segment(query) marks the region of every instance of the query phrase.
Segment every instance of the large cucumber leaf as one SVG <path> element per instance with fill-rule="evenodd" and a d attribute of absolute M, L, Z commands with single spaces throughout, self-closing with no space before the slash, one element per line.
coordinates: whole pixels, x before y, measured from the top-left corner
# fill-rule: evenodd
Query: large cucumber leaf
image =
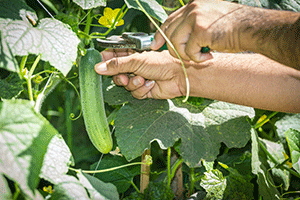
<path fill-rule="evenodd" d="M 41 20 L 36 28 L 27 21 L 20 20 L 2 19 L 0 17 L 0 26 L 4 40 L 8 45 L 12 51 L 13 55 L 24 56 L 30 54 L 41 54 L 41 60 L 48 61 L 65 75 L 69 72 L 77 56 L 77 46 L 80 42 L 75 33 L 71 31 L 69 26 L 55 19 L 51 19 L 47 18 Z"/>
<path fill-rule="evenodd" d="M 51 196 L 51 199 L 90 199 L 100 200 L 105 199 L 117 199 L 118 194 L 117 190 L 115 186 L 111 184 L 107 184 L 97 179 L 97 180 L 86 178 L 90 176 L 79 173 L 76 174 L 78 178 L 66 174 L 69 170 L 69 166 L 74 164 L 72 156 L 70 151 L 64 140 L 60 137 L 56 135 L 51 141 L 48 147 L 45 157 L 43 165 L 40 176 L 44 179 L 54 184 L 54 192 Z M 93 183 L 97 182 L 97 186 Z M 109 193 L 104 192 L 109 190 Z"/>
<path fill-rule="evenodd" d="M 156 0 L 125 0 L 125 2 L 129 8 L 133 8 L 136 9 L 141 10 L 140 6 L 138 5 L 137 1 L 139 1 L 142 6 L 150 16 L 154 17 L 156 19 L 161 22 L 164 22 L 167 18 L 168 16 L 162 7 Z"/>
<path fill-rule="evenodd" d="M 0 33 L 0 68 L 1 68 L 14 72 L 19 72 L 19 68 L 16 60 L 10 48 L 4 39 L 3 38 L 1 30 Z"/>
<path fill-rule="evenodd" d="M 176 141 L 181 140 L 180 150 L 180 154 L 188 165 L 192 167 L 199 166 L 198 164 L 201 159 L 211 161 L 215 160 L 220 148 L 221 142 L 225 143 L 229 148 L 239 148 L 245 146 L 250 138 L 250 125 L 247 120 L 248 117 L 254 117 L 254 112 L 252 108 L 221 102 L 209 100 L 203 100 L 200 98 L 191 98 L 192 103 L 183 104 L 181 98 L 170 100 L 155 100 L 151 99 L 143 100 L 137 100 L 132 98 L 130 92 L 124 91 L 126 89 L 112 85 L 105 88 L 104 97 L 109 104 L 130 102 L 122 107 L 118 113 L 115 122 L 117 142 L 123 154 L 129 161 L 141 155 L 145 149 L 150 148 L 150 142 L 157 141 L 162 149 L 173 146 Z M 119 97 L 113 100 L 112 97 Z M 204 101 L 199 103 L 197 100 Z M 118 95 L 119 92 L 123 95 Z"/>
<path fill-rule="evenodd" d="M 45 153 L 46 153 L 47 147 L 52 137 L 57 134 L 57 131 L 52 127 L 50 123 L 39 114 L 35 112 L 31 102 L 23 100 L 7 100 L 0 103 L 0 174 L 4 173 L 9 178 L 17 182 L 24 193 L 31 199 L 38 199 L 38 193 L 34 194 L 36 188 L 39 182 L 39 177 Z"/>

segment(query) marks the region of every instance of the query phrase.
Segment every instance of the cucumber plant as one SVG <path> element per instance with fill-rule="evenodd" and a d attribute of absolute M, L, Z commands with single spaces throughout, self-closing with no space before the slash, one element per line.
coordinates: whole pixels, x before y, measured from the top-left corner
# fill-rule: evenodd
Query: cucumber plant
<path fill-rule="evenodd" d="M 125 16 L 128 9 L 132 8 L 141 10 L 162 23 L 167 17 L 156 0 L 128 0 L 100 1 L 88 0 L 36 1 L 46 3 L 50 13 L 44 12 L 30 1 L 10 0 L 0 2 L 0 179 L 1 190 L 0 199 L 167 199 L 177 198 L 181 195 L 209 199 L 299 199 L 300 161 L 299 156 L 300 148 L 300 115 L 287 114 L 242 107 L 190 96 L 187 103 L 183 103 L 184 97 L 170 100 L 135 100 L 124 88 L 111 85 L 111 79 L 107 77 L 106 105 L 103 101 L 101 77 L 94 72 L 94 65 L 102 61 L 101 54 L 93 46 L 93 38 L 105 37 L 118 26 L 124 25 L 122 31 L 142 31 L 141 27 L 135 26 Z M 71 117 L 82 110 L 84 117 Z M 115 131 L 112 138 L 108 121 Z M 141 21 L 141 12 L 131 12 L 138 15 L 137 20 Z M 78 96 L 69 88 L 70 84 L 76 90 Z M 114 151 L 110 151 L 113 145 L 113 140 L 117 147 Z M 188 0 L 179 0 L 182 6 Z M 122 7 L 119 9 L 109 9 L 109 7 Z M 115 1 L 121 4 L 111 6 Z M 79 134 L 87 130 L 88 134 Z M 87 175 L 96 172 L 95 176 Z M 295 10 L 300 11 L 294 4 Z M 99 156 L 101 161 L 98 166 Z"/>

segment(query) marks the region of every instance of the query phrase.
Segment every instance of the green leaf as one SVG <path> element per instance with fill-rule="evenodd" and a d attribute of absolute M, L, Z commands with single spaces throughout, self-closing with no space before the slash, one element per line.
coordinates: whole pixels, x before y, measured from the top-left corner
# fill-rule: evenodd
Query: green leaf
<path fill-rule="evenodd" d="M 226 179 L 226 187 L 224 193 L 224 199 L 233 199 L 246 200 L 253 199 L 254 186 L 250 181 L 252 180 L 247 176 L 241 175 L 236 169 L 229 167 L 223 163 L 219 163 L 222 167 L 228 171 L 229 171 L 229 175 L 225 177 Z"/>
<path fill-rule="evenodd" d="M 9 186 L 8 188 L 8 184 L 5 178 L 0 174 L 0 199 L 4 199 L 2 200 L 8 199 L 12 199 L 12 195 Z"/>
<path fill-rule="evenodd" d="M 108 78 L 104 81 L 103 86 L 103 94 L 105 102 L 109 104 L 110 105 L 121 105 L 135 100 L 129 92 L 122 87 L 120 86 L 115 85 L 112 79 L 113 78 Z"/>
<path fill-rule="evenodd" d="M 140 174 L 141 169 L 140 165 L 135 165 L 137 166 L 133 166 L 119 169 L 113 171 L 96 174 L 94 176 L 105 182 L 108 182 L 114 184 L 117 188 L 119 193 L 124 193 L 131 186 L 131 182 L 135 176 Z M 100 164 L 97 169 L 106 169 L 124 165 L 128 163 L 126 159 L 124 157 L 108 155 L 105 155 L 101 161 Z M 98 163 L 96 163 L 91 166 L 92 171 L 96 168 L 96 167 Z"/>
<path fill-rule="evenodd" d="M 5 79 L 0 79 L 0 98 L 5 99 L 10 99 L 17 96 L 23 89 L 23 81 L 19 78 L 18 74 L 14 73 L 10 73 Z"/>
<path fill-rule="evenodd" d="M 239 0 L 237 1 L 241 4 L 252 6 L 267 8 L 272 9 L 284 10 L 288 10 L 298 12 L 300 12 L 300 5 L 299 1 L 295 0 L 283 0 L 279 1 L 275 0 L 254 0 L 256 1 L 250 0 Z"/>
<path fill-rule="evenodd" d="M 106 4 L 107 0 L 73 0 L 74 2 L 84 9 L 88 9 L 95 8 L 101 6 L 106 6 Z"/>
<path fill-rule="evenodd" d="M 54 184 L 54 192 L 51 196 L 51 199 L 64 199 L 68 200 L 79 199 L 91 199 L 88 197 L 92 197 L 92 199 L 104 199 L 101 197 L 106 197 L 105 189 L 113 190 L 111 185 L 107 185 L 104 183 L 97 186 L 103 188 L 102 194 L 99 193 L 100 189 L 94 187 L 93 183 L 85 177 L 80 173 L 76 173 L 79 180 L 75 177 L 67 174 L 70 165 L 74 165 L 74 163 L 70 150 L 61 136 L 55 136 L 51 141 L 48 147 L 45 157 L 40 177 Z M 100 184 L 98 181 L 97 184 Z"/>
<path fill-rule="evenodd" d="M 66 174 L 69 170 L 68 166 L 73 163 L 71 153 L 68 147 L 60 135 L 59 137 L 54 137 L 51 141 L 48 147 L 45 157 L 40 177 L 54 184 L 54 192 L 51 196 L 51 199 L 89 199 L 86 191 L 83 185 L 79 181 L 79 180 L 72 176 Z"/>
<path fill-rule="evenodd" d="M 218 156 L 218 161 L 225 164 L 230 167 L 234 168 L 235 169 L 242 175 L 246 177 L 250 180 L 252 177 L 253 179 L 253 175 L 251 171 L 251 150 L 248 146 L 248 145 L 244 148 L 234 149 L 229 150 L 229 152 L 219 157 Z"/>
<path fill-rule="evenodd" d="M 36 21 L 37 21 L 37 17 L 34 10 L 25 3 L 25 0 L 1 0 L 0 3 L 0 18 L 9 18 L 15 20 L 23 20 L 27 19 L 27 17 Z"/>
<path fill-rule="evenodd" d="M 214 161 L 219 151 L 220 143 L 223 142 L 230 148 L 235 147 L 239 148 L 244 146 L 250 138 L 250 126 L 246 118 L 255 116 L 252 108 L 221 102 L 213 101 L 200 98 L 190 98 L 189 102 L 184 104 L 181 98 L 170 100 L 155 100 L 151 99 L 143 100 L 138 100 L 133 98 L 130 93 L 123 88 L 112 84 L 111 79 L 106 79 L 104 86 L 104 99 L 111 105 L 118 105 L 129 102 L 119 110 L 115 121 L 117 142 L 123 154 L 128 160 L 132 160 L 142 154 L 144 150 L 150 147 L 150 143 L 155 140 L 159 143 L 161 148 L 165 149 L 174 145 L 175 142 L 181 139 L 180 153 L 187 164 L 193 167 L 199 166 L 199 160 L 204 159 L 210 161 Z"/>
<path fill-rule="evenodd" d="M 260 142 L 256 132 L 254 129 L 251 129 L 252 149 L 252 173 L 256 175 L 257 175 L 257 181 L 258 185 L 259 195 L 263 197 L 263 199 L 279 199 L 280 195 L 278 191 L 275 187 L 275 185 L 270 173 L 268 169 L 269 169 L 269 164 L 268 166 L 267 158 L 265 154 L 262 150 L 260 146 Z"/>
<path fill-rule="evenodd" d="M 283 163 L 285 160 L 284 152 L 285 154 L 285 152 L 283 144 L 279 143 L 277 143 L 261 139 L 263 140 L 261 140 L 270 154 L 275 158 L 278 163 Z M 288 190 L 290 181 L 290 174 L 287 170 L 283 170 L 278 168 L 275 168 L 275 163 L 268 159 L 267 161 L 272 169 L 273 179 L 278 181 L 275 182 L 279 182 L 283 184 L 285 190 Z"/>
<path fill-rule="evenodd" d="M 300 113 L 296 114 L 287 114 L 282 118 L 278 120 L 275 124 L 275 125 L 277 128 L 277 132 L 279 137 L 281 138 L 282 142 L 285 142 L 285 132 L 289 130 L 287 129 L 291 129 L 290 128 L 295 130 L 300 131 Z"/>
<path fill-rule="evenodd" d="M 94 177 L 87 174 L 82 173 L 84 174 L 79 173 L 77 176 L 79 177 L 80 182 L 84 183 L 85 187 L 89 190 L 90 195 L 92 195 L 92 198 L 90 199 L 100 199 L 115 200 L 119 200 L 119 195 L 117 189 L 113 184 L 109 183 L 105 183 Z"/>
<path fill-rule="evenodd" d="M 23 100 L 7 100 L 0 103 L 0 173 L 4 173 L 8 177 L 18 183 L 23 192 L 33 199 L 35 198 L 34 192 L 39 182 L 39 176 L 47 147 L 52 137 L 57 134 L 57 132 L 46 119 L 34 111 L 31 102 Z"/>
<path fill-rule="evenodd" d="M 295 169 L 300 175 L 300 132 L 294 129 L 289 129 L 289 130 L 285 132 L 286 138 L 290 152 L 291 155 L 290 155 L 294 170 Z"/>
<path fill-rule="evenodd" d="M 19 68 L 16 60 L 12 53 L 12 52 L 8 45 L 3 38 L 2 33 L 0 30 L 0 68 L 1 68 L 14 72 L 19 72 Z"/>
<path fill-rule="evenodd" d="M 10 48 L 13 54 L 13 55 L 24 56 L 30 54 L 41 54 L 41 59 L 45 61 L 49 61 L 51 65 L 52 65 L 59 70 L 65 75 L 69 72 L 72 66 L 76 59 L 77 55 L 77 47 L 80 41 L 77 37 L 75 33 L 71 30 L 69 26 L 57 20 L 53 19 L 46 18 L 41 20 L 37 27 L 33 27 L 29 22 L 20 20 L 0 19 L 0 26 L 3 36 L 3 38 Z"/>
<path fill-rule="evenodd" d="M 127 104 L 120 109 L 115 120 L 116 132 L 117 141 L 123 155 L 129 160 L 131 160 L 141 155 L 145 149 L 149 148 L 151 142 L 155 140 L 159 143 L 161 148 L 165 149 L 174 145 L 175 142 L 181 139 L 180 153 L 184 160 L 189 166 L 196 167 L 201 159 L 209 161 L 215 160 L 219 150 L 221 142 L 225 143 L 229 148 L 235 147 L 239 148 L 244 146 L 250 138 L 250 126 L 246 119 L 254 115 L 253 109 L 223 102 L 211 101 L 209 105 L 197 106 L 187 104 L 183 104 L 181 99 L 167 100 L 157 100 L 149 99 L 147 100 L 135 100 Z"/>
<path fill-rule="evenodd" d="M 206 198 L 212 200 L 216 200 L 223 199 L 225 188 L 226 190 L 227 181 L 223 176 L 223 175 L 219 170 L 215 169 L 204 173 L 205 176 L 201 179 L 200 186 L 204 188 L 207 193 Z"/>
<path fill-rule="evenodd" d="M 151 16 L 158 20 L 158 21 L 163 22 L 166 20 L 168 16 L 164 10 L 159 3 L 155 0 L 138 0 L 142 6 L 150 16 Z M 136 9 L 141 10 L 141 9 L 137 3 L 136 0 L 125 0 L 126 5 L 127 3 L 128 8 L 132 8 Z"/>

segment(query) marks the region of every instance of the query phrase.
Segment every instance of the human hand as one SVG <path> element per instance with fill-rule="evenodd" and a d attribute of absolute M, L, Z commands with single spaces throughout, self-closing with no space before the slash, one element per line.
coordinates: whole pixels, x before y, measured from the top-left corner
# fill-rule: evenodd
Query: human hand
<path fill-rule="evenodd" d="M 163 25 L 161 27 L 162 30 L 172 43 L 182 59 L 187 60 L 192 60 L 196 62 L 202 62 L 212 58 L 212 53 L 200 53 L 201 47 L 205 47 L 207 46 L 217 51 L 236 52 L 241 51 L 238 31 L 238 27 L 239 18 L 236 18 L 235 12 L 240 9 L 242 5 L 227 2 L 218 0 L 194 0 L 194 1 L 186 5 L 170 15 Z M 157 31 L 154 38 L 154 41 L 150 47 L 154 50 L 158 50 L 165 42 L 165 40 L 161 34 Z M 177 57 L 177 56 L 170 46 L 168 44 L 168 48 L 172 56 Z"/>
<path fill-rule="evenodd" d="M 127 90 L 131 91 L 133 97 L 140 99 L 148 98 L 163 99 L 168 99 L 185 95 L 185 79 L 181 65 L 179 61 L 170 55 L 168 51 L 158 52 L 148 52 L 138 53 L 128 52 L 121 50 L 117 51 L 105 51 L 101 52 L 104 62 L 98 63 L 95 67 L 96 72 L 102 75 L 111 75 L 116 85 L 120 86 L 124 86 Z M 131 73 L 135 76 L 130 76 Z"/>

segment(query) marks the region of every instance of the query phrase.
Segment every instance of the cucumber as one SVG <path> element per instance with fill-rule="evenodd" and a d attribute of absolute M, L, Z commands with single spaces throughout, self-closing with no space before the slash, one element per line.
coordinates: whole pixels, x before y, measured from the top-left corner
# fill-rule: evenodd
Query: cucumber
<path fill-rule="evenodd" d="M 112 148 L 113 144 L 109 127 L 106 116 L 104 105 L 102 87 L 102 79 L 101 75 L 97 74 L 94 69 L 95 64 L 101 62 L 102 58 L 101 54 L 97 50 L 93 49 L 88 49 L 85 55 L 81 59 L 79 65 L 79 79 L 80 91 L 81 103 L 84 121 L 87 132 L 90 139 L 92 143 L 101 153 L 105 154 L 110 152 Z"/>

